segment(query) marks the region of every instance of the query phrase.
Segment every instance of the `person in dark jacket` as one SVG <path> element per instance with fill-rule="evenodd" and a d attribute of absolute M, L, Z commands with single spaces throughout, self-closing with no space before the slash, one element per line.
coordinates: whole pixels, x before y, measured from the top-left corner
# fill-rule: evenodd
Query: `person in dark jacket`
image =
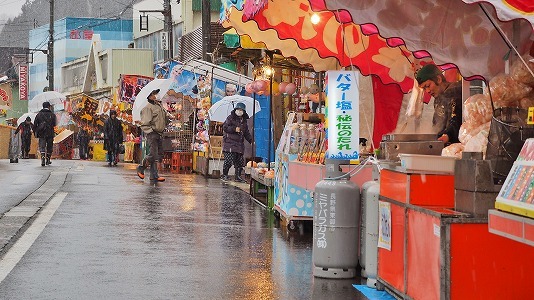
<path fill-rule="evenodd" d="M 21 132 L 22 154 L 22 158 L 25 159 L 29 158 L 29 153 L 31 145 L 31 140 L 32 130 L 33 124 L 31 123 L 31 119 L 30 117 L 26 117 L 25 121 L 20 124 L 17 128 L 15 132 L 15 135 Z"/>
<path fill-rule="evenodd" d="M 110 110 L 110 116 L 105 122 L 103 130 L 104 134 L 104 144 L 108 153 L 108 166 L 117 165 L 118 161 L 119 153 L 119 145 L 123 143 L 123 130 L 122 126 L 121 121 L 117 119 L 117 114 L 115 110 Z"/>
<path fill-rule="evenodd" d="M 220 180 L 227 181 L 228 179 L 228 173 L 231 166 L 233 165 L 235 169 L 235 181 L 240 182 L 245 182 L 245 180 L 240 177 L 244 166 L 244 161 L 243 156 L 245 147 L 244 146 L 244 142 L 245 138 L 249 143 L 252 143 L 252 137 L 248 129 L 247 120 L 249 117 L 246 111 L 246 105 L 243 103 L 237 103 L 234 109 L 223 124 L 223 147 L 222 151 L 224 156 L 223 173 Z"/>
<path fill-rule="evenodd" d="M 88 158 L 88 154 L 89 136 L 87 129 L 83 126 L 78 133 L 77 137 L 78 139 L 79 151 L 80 159 L 85 160 Z"/>
<path fill-rule="evenodd" d="M 440 69 L 435 64 L 427 64 L 420 69 L 416 75 L 416 79 L 420 88 L 434 97 L 434 103 L 433 128 L 437 133 L 437 140 L 443 141 L 446 146 L 453 143 L 459 143 L 459 132 L 462 121 L 462 87 L 460 82 L 448 82 Z"/>
<path fill-rule="evenodd" d="M 42 103 L 43 109 L 39 111 L 35 118 L 34 123 L 34 132 L 35 136 L 39 138 L 39 150 L 41 157 L 41 166 L 43 166 L 51 164 L 50 158 L 53 150 L 53 140 L 55 135 L 54 128 L 57 122 L 56 120 L 56 116 L 50 109 L 51 106 L 49 102 Z"/>

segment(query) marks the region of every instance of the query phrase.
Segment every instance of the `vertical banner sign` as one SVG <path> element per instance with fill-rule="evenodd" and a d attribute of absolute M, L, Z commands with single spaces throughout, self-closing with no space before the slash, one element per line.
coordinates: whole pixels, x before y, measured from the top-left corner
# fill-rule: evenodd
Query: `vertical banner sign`
<path fill-rule="evenodd" d="M 168 50 L 168 32 L 163 31 L 161 32 L 160 33 L 161 45 L 161 49 L 164 50 Z"/>
<path fill-rule="evenodd" d="M 379 201 L 379 230 L 378 243 L 378 247 L 386 249 L 391 251 L 391 235 L 392 231 L 391 226 L 391 204 L 387 202 Z"/>
<path fill-rule="evenodd" d="M 332 159 L 342 159 L 347 160 L 359 158 L 359 85 L 357 73 L 354 71 L 327 71 L 327 127 L 328 149 L 326 157 Z"/>
<path fill-rule="evenodd" d="M 22 65 L 19 65 L 19 99 L 22 100 L 28 100 L 28 65 L 24 64 L 20 64 Z"/>

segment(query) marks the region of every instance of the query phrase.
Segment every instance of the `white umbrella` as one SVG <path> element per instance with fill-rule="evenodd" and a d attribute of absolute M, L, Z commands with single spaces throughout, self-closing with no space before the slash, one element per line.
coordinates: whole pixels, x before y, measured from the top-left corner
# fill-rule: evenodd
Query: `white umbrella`
<path fill-rule="evenodd" d="M 169 97 L 166 94 L 169 89 L 173 79 L 154 79 L 141 89 L 137 95 L 136 95 L 132 110 L 132 115 L 133 121 L 140 121 L 141 117 L 140 114 L 142 109 L 146 106 L 148 102 L 147 98 L 152 90 L 160 89 L 159 96 L 164 98 L 161 99 L 165 101 L 165 97 Z"/>
<path fill-rule="evenodd" d="M 49 91 L 38 94 L 29 101 L 28 102 L 28 111 L 31 112 L 37 112 L 41 110 L 42 109 L 42 105 L 44 102 L 48 102 L 52 105 L 56 105 L 61 104 L 65 101 L 66 101 L 66 96 L 58 92 L 54 91 Z"/>
<path fill-rule="evenodd" d="M 36 115 L 38 114 L 33 112 L 29 112 L 24 114 L 17 120 L 17 125 L 19 125 L 25 121 L 27 117 L 29 117 L 31 118 L 31 122 L 33 123 Z"/>
<path fill-rule="evenodd" d="M 247 114 L 251 117 L 256 113 L 258 113 L 261 109 L 259 101 L 255 99 L 255 105 L 253 98 L 246 96 L 236 95 L 224 97 L 220 100 L 213 104 L 208 111 L 209 118 L 211 121 L 224 122 L 228 115 L 234 110 L 236 103 L 244 103 L 246 106 L 246 110 Z"/>

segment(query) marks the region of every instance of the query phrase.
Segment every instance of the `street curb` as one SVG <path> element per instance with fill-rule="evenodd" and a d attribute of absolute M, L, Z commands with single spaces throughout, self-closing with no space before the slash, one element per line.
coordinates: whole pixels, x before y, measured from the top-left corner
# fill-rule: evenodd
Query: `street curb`
<path fill-rule="evenodd" d="M 35 217 L 64 184 L 69 173 L 69 168 L 52 171 L 46 180 L 40 187 L 30 194 L 18 204 L 0 216 L 0 255 L 2 258 L 5 254 L 32 223 Z"/>

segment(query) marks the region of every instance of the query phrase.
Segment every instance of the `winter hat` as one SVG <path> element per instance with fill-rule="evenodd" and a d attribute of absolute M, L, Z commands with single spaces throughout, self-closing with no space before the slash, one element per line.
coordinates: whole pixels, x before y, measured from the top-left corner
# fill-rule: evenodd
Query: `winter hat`
<path fill-rule="evenodd" d="M 234 110 L 238 109 L 242 109 L 242 110 L 246 111 L 246 106 L 245 104 L 240 102 L 241 103 L 237 103 L 235 106 Z"/>
<path fill-rule="evenodd" d="M 419 85 L 428 80 L 432 79 L 441 74 L 442 74 L 442 72 L 436 65 L 432 64 L 428 64 L 424 66 L 417 72 L 416 77 L 416 79 Z"/>
<path fill-rule="evenodd" d="M 47 101 L 45 102 L 43 102 L 42 105 L 43 108 L 50 108 L 51 106 L 49 102 Z"/>
<path fill-rule="evenodd" d="M 160 91 L 160 89 L 156 89 L 152 91 L 151 91 L 149 95 L 148 94 L 147 99 L 151 96 L 153 95 L 157 95 Z"/>

